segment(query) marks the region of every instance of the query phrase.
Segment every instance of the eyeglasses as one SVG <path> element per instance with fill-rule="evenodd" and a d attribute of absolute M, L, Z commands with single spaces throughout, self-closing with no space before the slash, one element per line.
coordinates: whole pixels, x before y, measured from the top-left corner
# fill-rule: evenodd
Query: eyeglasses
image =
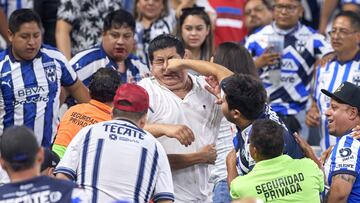
<path fill-rule="evenodd" d="M 262 12 L 264 10 L 265 10 L 266 7 L 261 5 L 257 6 L 252 9 L 245 10 L 244 16 L 245 14 L 245 16 L 249 16 L 252 12 L 257 12 L 255 13 Z"/>
<path fill-rule="evenodd" d="M 274 6 L 274 10 L 277 11 L 281 11 L 285 9 L 286 12 L 293 12 L 300 6 L 298 5 L 287 5 L 279 4 L 275 4 Z"/>
<path fill-rule="evenodd" d="M 343 29 L 335 30 L 337 29 L 335 29 L 330 31 L 329 30 L 328 34 L 330 37 L 334 37 L 336 34 L 341 38 L 343 38 L 348 37 L 348 36 L 358 32 L 360 31 L 350 31 Z"/>

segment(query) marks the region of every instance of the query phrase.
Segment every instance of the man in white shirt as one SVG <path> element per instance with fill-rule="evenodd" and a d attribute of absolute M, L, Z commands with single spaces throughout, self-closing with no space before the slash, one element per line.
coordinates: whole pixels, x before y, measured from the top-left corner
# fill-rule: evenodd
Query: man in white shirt
<path fill-rule="evenodd" d="M 165 34 L 157 37 L 149 44 L 149 56 L 152 67 L 152 73 L 153 77 L 143 79 L 138 84 L 146 89 L 150 97 L 150 110 L 148 116 L 148 123 L 163 124 L 164 129 L 168 125 L 183 125 L 187 126 L 188 134 L 194 134 L 195 140 L 188 146 L 181 145 L 179 141 L 165 136 L 158 138 L 165 150 L 168 156 L 172 170 L 176 202 L 210 202 L 209 198 L 210 188 L 208 184 L 209 173 L 208 168 L 208 164 L 214 164 L 216 157 L 216 150 L 214 145 L 222 116 L 220 106 L 213 101 L 217 99 L 204 88 L 205 82 L 204 78 L 188 74 L 186 70 L 174 71 L 166 71 L 168 60 L 174 58 L 184 58 L 185 52 L 183 44 L 175 37 L 171 35 Z M 189 137 L 185 132 L 182 139 L 188 139 Z M 161 129 L 157 128 L 160 134 Z"/>

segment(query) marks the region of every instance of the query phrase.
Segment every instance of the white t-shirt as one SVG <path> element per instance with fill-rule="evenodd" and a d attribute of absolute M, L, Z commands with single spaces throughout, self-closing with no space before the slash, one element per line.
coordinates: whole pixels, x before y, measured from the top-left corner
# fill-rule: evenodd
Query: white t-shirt
<path fill-rule="evenodd" d="M 174 200 L 173 186 L 170 167 L 165 151 L 159 142 L 149 133 L 139 128 L 131 122 L 126 120 L 111 120 L 88 126 L 82 129 L 73 139 L 67 149 L 63 158 L 56 168 L 55 173 L 63 173 L 68 175 L 75 179 L 79 185 L 84 187 L 95 202 L 113 202 L 120 199 L 135 202 L 149 202 L 151 197 L 155 202 L 162 199 Z"/>
<path fill-rule="evenodd" d="M 220 122 L 222 117 L 222 113 L 219 105 L 215 104 L 215 97 L 208 92 L 204 87 L 206 82 L 203 77 L 189 75 L 193 82 L 193 87 L 183 99 L 180 98 L 171 91 L 165 87 L 160 85 L 154 77 L 146 78 L 137 83 L 146 89 L 149 94 L 150 100 L 150 110 L 148 113 L 148 123 L 176 124 L 182 124 L 188 126 L 193 132 L 195 136 L 195 141 L 190 146 L 186 147 L 176 139 L 163 136 L 158 139 L 163 146 L 167 154 L 185 154 L 197 152 L 203 147 L 209 144 L 214 144 L 219 131 Z M 207 202 L 210 187 L 208 183 L 209 175 L 208 164 L 199 164 L 183 169 L 172 171 L 174 186 L 176 197 L 176 202 Z"/>

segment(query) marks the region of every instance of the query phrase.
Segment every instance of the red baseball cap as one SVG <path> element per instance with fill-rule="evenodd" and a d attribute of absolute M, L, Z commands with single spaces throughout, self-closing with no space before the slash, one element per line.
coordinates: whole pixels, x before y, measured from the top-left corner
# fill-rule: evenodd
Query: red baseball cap
<path fill-rule="evenodd" d="M 113 102 L 114 108 L 116 108 L 123 111 L 134 112 L 142 112 L 148 109 L 149 107 L 149 96 L 146 90 L 140 86 L 135 84 L 129 83 L 127 83 L 122 85 L 117 89 Z"/>

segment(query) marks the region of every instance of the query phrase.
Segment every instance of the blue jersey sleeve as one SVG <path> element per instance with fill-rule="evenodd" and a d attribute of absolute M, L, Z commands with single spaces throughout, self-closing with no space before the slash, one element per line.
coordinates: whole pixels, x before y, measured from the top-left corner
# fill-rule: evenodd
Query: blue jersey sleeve
<path fill-rule="evenodd" d="M 343 136 L 337 143 L 334 147 L 333 151 L 330 158 L 331 160 L 329 177 L 331 177 L 337 174 L 345 173 L 347 174 L 354 175 L 356 178 L 359 174 L 360 165 L 359 160 L 359 156 L 360 142 L 357 140 L 353 139 L 351 135 L 346 135 L 348 136 Z"/>
<path fill-rule="evenodd" d="M 299 145 L 296 141 L 294 137 L 295 136 L 289 135 L 291 134 L 287 131 L 285 131 L 284 140 L 284 154 L 286 154 L 295 159 L 299 159 L 304 157 L 303 151 L 302 150 Z"/>

